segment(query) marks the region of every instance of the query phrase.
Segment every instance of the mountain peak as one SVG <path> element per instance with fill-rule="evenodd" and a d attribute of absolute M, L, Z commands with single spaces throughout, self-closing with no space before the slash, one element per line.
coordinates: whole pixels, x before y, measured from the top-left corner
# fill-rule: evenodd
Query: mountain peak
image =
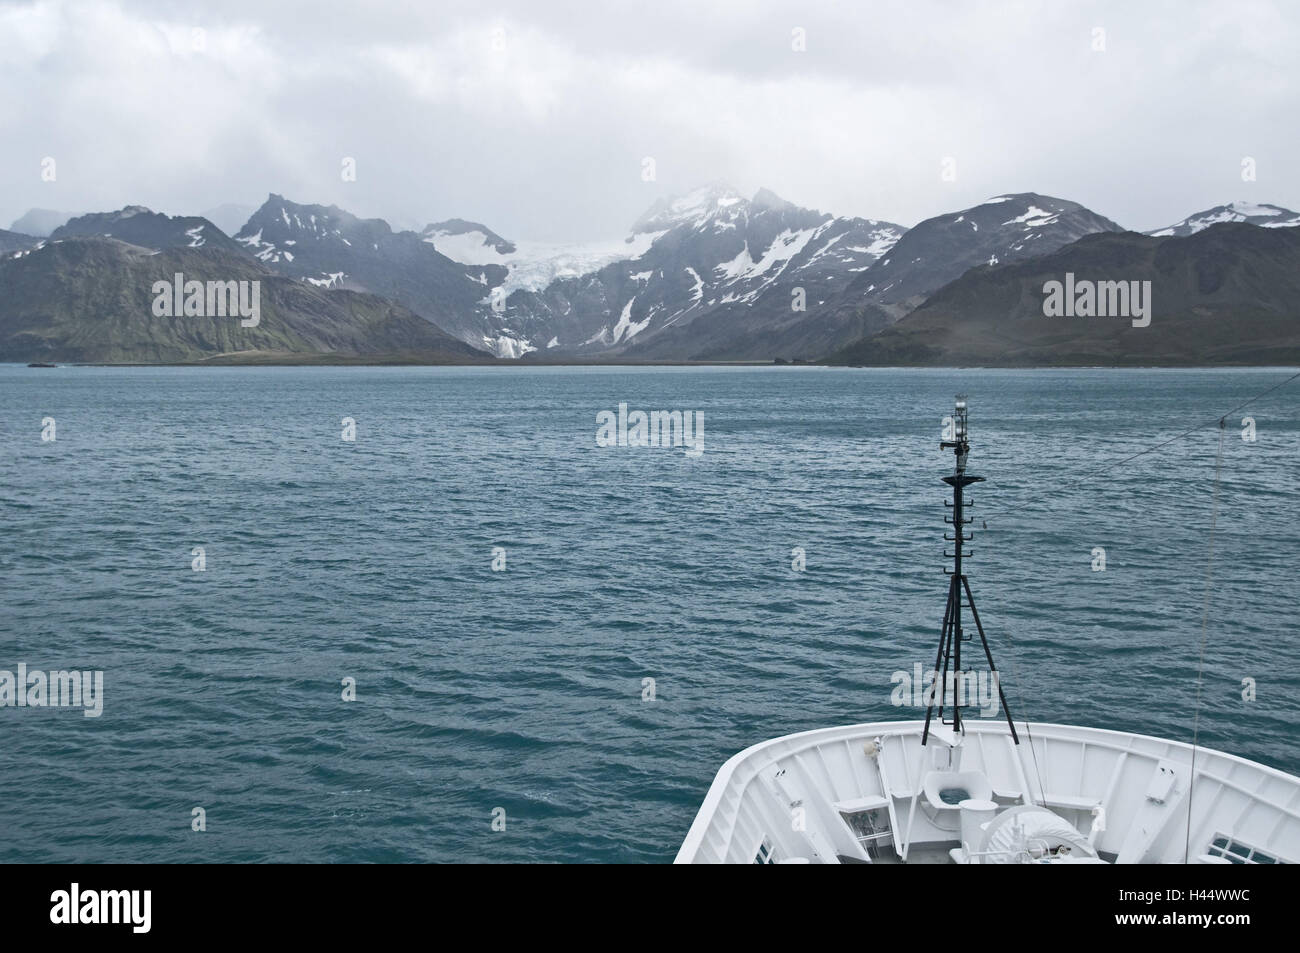
<path fill-rule="evenodd" d="M 361 219 L 350 212 L 333 205 L 327 206 L 294 202 L 277 193 L 270 193 L 266 202 L 251 215 L 236 237 L 240 242 L 264 232 L 269 236 L 274 233 L 282 240 L 288 240 L 295 232 L 310 233 L 313 237 L 340 236 L 344 230 L 356 227 L 365 228 L 365 240 L 372 242 L 379 240 L 376 236 L 390 235 L 394 231 L 384 219 Z"/>
<path fill-rule="evenodd" d="M 1300 226 L 1300 214 L 1280 206 L 1238 200 L 1197 213 L 1173 225 L 1148 232 L 1153 237 L 1184 237 L 1200 231 L 1213 225 L 1225 222 L 1242 222 L 1268 228 L 1292 227 Z"/>
<path fill-rule="evenodd" d="M 874 263 L 848 287 L 851 301 L 906 307 L 975 266 L 1004 263 L 1047 253 L 1095 232 L 1123 232 L 1121 226 L 1075 202 L 1032 192 L 997 195 L 976 206 L 926 219 L 905 233 L 882 260 Z"/>
<path fill-rule="evenodd" d="M 1084 208 L 1078 203 L 1048 195 L 1032 192 L 1007 193 L 991 197 L 973 208 L 982 208 L 986 206 L 1008 203 L 1023 205 L 1037 204 L 1054 207 L 1061 211 L 1067 209 L 1074 210 Z"/>
<path fill-rule="evenodd" d="M 1228 203 L 1226 208 L 1243 215 L 1269 217 L 1281 214 L 1295 214 L 1281 207 L 1265 203 L 1257 203 L 1241 199 Z"/>
<path fill-rule="evenodd" d="M 48 237 L 54 230 L 74 217 L 73 213 L 62 212 L 48 209 L 32 208 L 10 225 L 10 229 L 14 232 L 40 237 Z"/>
<path fill-rule="evenodd" d="M 238 246 L 208 219 L 198 216 L 169 216 L 140 205 L 129 205 L 119 210 L 75 216 L 52 231 L 50 237 L 56 241 L 76 237 L 111 237 L 138 246 L 157 250 L 180 247 L 195 248 L 216 248 L 232 251 L 238 250 Z"/>
<path fill-rule="evenodd" d="M 720 213 L 729 218 L 737 210 L 743 210 L 747 204 L 745 197 L 737 189 L 723 182 L 713 182 L 680 195 L 661 198 L 655 201 L 646 212 L 632 227 L 632 234 L 667 230 L 685 224 L 701 227 Z"/>
<path fill-rule="evenodd" d="M 751 204 L 758 210 L 783 210 L 797 208 L 794 204 L 784 199 L 769 189 L 762 187 L 755 194 L 751 200 Z"/>

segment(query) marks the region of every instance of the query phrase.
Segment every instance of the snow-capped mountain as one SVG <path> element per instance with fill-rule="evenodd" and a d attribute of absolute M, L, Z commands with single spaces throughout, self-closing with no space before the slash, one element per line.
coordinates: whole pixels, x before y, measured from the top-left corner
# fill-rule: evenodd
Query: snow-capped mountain
<path fill-rule="evenodd" d="M 745 211 L 746 200 L 743 195 L 725 183 L 713 183 L 682 195 L 657 199 L 632 226 L 632 234 L 661 232 L 681 226 L 688 226 L 698 230 L 715 223 L 720 230 L 730 228 Z"/>
<path fill-rule="evenodd" d="M 1121 226 L 1075 202 L 1032 193 L 995 196 L 978 206 L 928 219 L 910 229 L 886 255 L 853 279 L 842 299 L 847 306 L 872 305 L 897 318 L 925 297 L 977 265 L 993 265 L 1036 257 L 1056 250 L 1090 233 L 1124 231 Z"/>
<path fill-rule="evenodd" d="M 1198 213 L 1168 227 L 1148 232 L 1152 237 L 1182 237 L 1190 235 L 1221 222 L 1243 222 L 1268 228 L 1300 226 L 1300 214 L 1275 205 L 1237 201 Z"/>
<path fill-rule="evenodd" d="M 720 312 L 743 312 L 745 321 L 724 323 L 742 337 L 774 322 L 795 324 L 888 250 L 905 230 L 891 223 L 855 218 L 840 218 L 791 204 L 765 189 L 749 199 L 728 185 L 712 184 L 677 197 L 658 200 L 633 224 L 631 236 L 623 243 L 624 256 L 586 274 L 558 277 L 541 288 L 507 287 L 505 315 L 532 340 L 543 341 L 554 354 L 616 353 L 646 346 L 661 335 L 671 334 L 668 357 L 690 356 L 701 321 Z M 800 310 L 792 305 L 795 286 L 806 305 Z"/>
<path fill-rule="evenodd" d="M 726 185 L 715 184 L 653 204 L 623 239 L 564 245 L 510 241 L 480 223 L 454 218 L 415 231 L 395 231 L 382 219 L 363 219 L 335 206 L 305 205 L 273 193 L 231 240 L 207 219 L 168 218 L 139 206 L 73 219 L 54 235 L 112 236 L 143 247 L 232 248 L 255 258 L 272 270 L 324 290 L 339 288 L 378 294 L 404 305 L 459 339 L 508 359 L 534 352 L 592 356 L 633 351 L 649 357 L 693 357 L 701 353 L 765 357 L 777 344 L 800 357 L 814 348 L 800 324 L 893 246 L 904 230 L 890 223 L 839 217 L 797 206 L 763 189 L 750 199 Z M 818 350 L 841 346 L 862 330 L 853 322 L 823 322 L 813 336 Z"/>
<path fill-rule="evenodd" d="M 414 231 L 394 231 L 383 219 L 362 219 L 336 206 L 304 205 L 272 193 L 234 238 L 241 246 L 276 272 L 294 277 L 322 288 L 343 288 L 372 292 L 398 302 L 462 340 L 502 356 L 518 356 L 529 346 L 494 314 L 487 302 L 490 291 L 504 279 L 506 270 L 497 264 L 464 265 L 445 256 Z"/>
<path fill-rule="evenodd" d="M 477 221 L 448 218 L 417 231 L 395 230 L 384 220 L 360 218 L 336 206 L 305 205 L 272 193 L 232 239 L 206 218 L 169 217 L 138 206 L 74 218 L 55 231 L 51 241 L 74 236 L 111 237 L 148 248 L 229 251 L 255 258 L 272 271 L 320 289 L 370 292 L 402 305 L 461 340 L 503 358 L 535 356 L 664 360 L 817 359 L 894 323 L 939 289 L 979 266 L 1013 262 L 1052 253 L 1086 235 L 1123 229 L 1077 203 L 1032 193 L 998 196 L 978 206 L 932 218 L 910 230 L 887 222 L 832 215 L 796 205 L 763 188 L 751 197 L 718 182 L 683 195 L 658 200 L 633 224 L 626 238 L 561 245 L 509 240 Z M 1271 226 L 1300 224 L 1300 216 L 1274 206 L 1235 204 L 1201 214 L 1160 233 L 1198 229 L 1218 220 L 1254 221 Z M 11 258 L 37 245 L 41 239 L 0 234 L 0 251 L 12 244 Z"/>
<path fill-rule="evenodd" d="M 880 365 L 1098 366 L 1193 365 L 1199 364 L 1280 365 L 1300 362 L 1300 228 L 1261 228 L 1248 223 L 1221 223 L 1183 237 L 1153 237 L 1132 232 L 1092 234 L 1043 257 L 998 266 L 973 268 L 928 297 L 924 303 L 899 321 L 828 358 L 833 363 Z M 1043 285 L 1070 273 L 1081 284 L 1104 281 L 1146 283 L 1146 323 L 1135 327 L 1132 319 L 1053 319 L 1043 317 Z"/>
<path fill-rule="evenodd" d="M 56 241 L 73 237 L 111 237 L 134 245 L 157 250 L 172 248 L 214 248 L 237 252 L 240 246 L 207 219 L 199 216 L 170 216 L 136 205 L 116 211 L 82 215 L 71 219 L 51 232 L 50 241 Z"/>

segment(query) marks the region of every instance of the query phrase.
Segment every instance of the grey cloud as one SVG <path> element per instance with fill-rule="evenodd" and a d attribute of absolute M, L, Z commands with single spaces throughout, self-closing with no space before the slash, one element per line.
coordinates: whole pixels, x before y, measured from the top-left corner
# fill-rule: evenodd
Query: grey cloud
<path fill-rule="evenodd" d="M 225 202 L 256 206 L 271 191 L 413 226 L 453 216 L 480 220 L 507 237 L 565 241 L 620 234 L 656 197 L 718 179 L 751 192 L 763 185 L 805 206 L 908 223 L 1003 192 L 1032 190 L 1076 199 L 1132 228 L 1154 228 L 1237 197 L 1300 207 L 1295 175 L 1299 9 L 1284 3 L 694 3 L 603 3 L 395 4 L 236 2 L 198 14 L 190 4 L 86 1 L 0 5 L 0 83 L 18 93 L 0 102 L 1 225 L 32 207 L 99 210 L 137 203 L 174 213 L 196 213 Z M 357 159 L 357 181 L 342 182 L 338 170 L 345 155 Z M 57 160 L 58 180 L 42 182 L 39 162 L 47 155 Z M 1240 180 L 1243 156 L 1258 160 L 1258 182 Z M 940 181 L 940 159 L 956 159 L 957 181 Z M 790 49 L 793 28 L 806 29 L 807 51 Z M 641 181 L 641 161 L 655 158 L 657 181 Z M 1093 27 L 1106 29 L 1106 51 L 1091 50 Z"/>

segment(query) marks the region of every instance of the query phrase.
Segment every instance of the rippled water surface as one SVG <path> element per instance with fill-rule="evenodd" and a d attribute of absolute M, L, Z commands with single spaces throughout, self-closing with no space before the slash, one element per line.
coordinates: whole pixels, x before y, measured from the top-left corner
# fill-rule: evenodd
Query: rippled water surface
<path fill-rule="evenodd" d="M 0 669 L 103 669 L 106 701 L 99 719 L 62 709 L 0 708 L 5 782 L 0 804 L 0 859 L 8 861 L 671 861 L 718 766 L 738 749 L 773 736 L 834 724 L 917 716 L 890 703 L 892 673 L 932 661 L 944 608 L 942 477 L 952 461 L 938 450 L 939 422 L 958 390 L 970 392 L 977 523 L 971 580 L 1016 716 L 1191 738 L 1218 434 L 1212 426 L 1116 469 L 1106 466 L 1230 409 L 1292 370 L 977 371 L 820 369 L 58 368 L 0 367 Z M 1295 485 L 1300 435 L 1300 381 L 1251 405 L 1259 440 L 1243 442 L 1238 412 L 1226 431 L 1201 720 L 1201 742 L 1300 773 L 1300 645 L 1295 577 L 1300 561 Z M 616 406 L 703 411 L 706 451 L 596 447 L 595 416 Z M 357 420 L 356 442 L 339 439 L 343 416 Z M 190 831 L 193 807 L 206 809 L 207 832 Z M 40 441 L 42 418 L 56 418 L 57 440 Z M 343 702 L 341 680 L 356 678 L 357 701 Z M 191 570 L 193 547 L 206 549 L 207 571 Z M 807 572 L 791 571 L 793 548 L 806 550 Z M 1092 572 L 1093 547 L 1106 548 L 1106 571 Z M 491 571 L 493 547 L 506 549 L 506 571 Z M 1242 701 L 1245 677 L 1257 679 L 1258 699 Z M 492 831 L 493 808 L 505 808 L 506 831 Z"/>

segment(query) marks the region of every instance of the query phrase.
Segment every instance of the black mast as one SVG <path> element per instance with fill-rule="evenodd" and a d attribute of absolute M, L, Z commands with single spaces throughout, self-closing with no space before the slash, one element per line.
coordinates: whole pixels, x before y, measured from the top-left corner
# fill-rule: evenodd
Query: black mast
<path fill-rule="evenodd" d="M 951 725 L 956 733 L 961 733 L 961 706 L 957 705 L 956 686 L 961 683 L 961 645 L 966 639 L 962 625 L 962 608 L 969 608 L 977 629 L 991 673 L 996 677 L 997 670 L 973 598 L 968 580 L 962 569 L 963 558 L 972 556 L 972 552 L 964 550 L 964 543 L 974 538 L 963 530 L 974 519 L 964 517 L 964 508 L 975 505 L 964 497 L 964 488 L 973 483 L 985 481 L 983 477 L 966 474 L 966 467 L 969 450 L 967 420 L 967 403 L 965 395 L 958 395 L 952 419 L 952 440 L 941 440 L 940 449 L 953 449 L 955 457 L 955 473 L 941 479 L 953 488 L 953 500 L 945 503 L 954 513 L 944 521 L 954 526 L 954 535 L 943 537 L 955 543 L 953 553 L 945 552 L 945 557 L 954 559 L 954 568 L 944 570 L 950 579 L 942 632 L 935 663 L 940 721 Z M 949 664 L 954 670 L 954 694 L 951 723 L 943 720 Z M 1014 742 L 1019 743 L 1017 735 L 999 678 L 997 682 L 999 699 Z M 927 743 L 935 701 L 933 693 L 927 708 L 922 745 Z"/>

